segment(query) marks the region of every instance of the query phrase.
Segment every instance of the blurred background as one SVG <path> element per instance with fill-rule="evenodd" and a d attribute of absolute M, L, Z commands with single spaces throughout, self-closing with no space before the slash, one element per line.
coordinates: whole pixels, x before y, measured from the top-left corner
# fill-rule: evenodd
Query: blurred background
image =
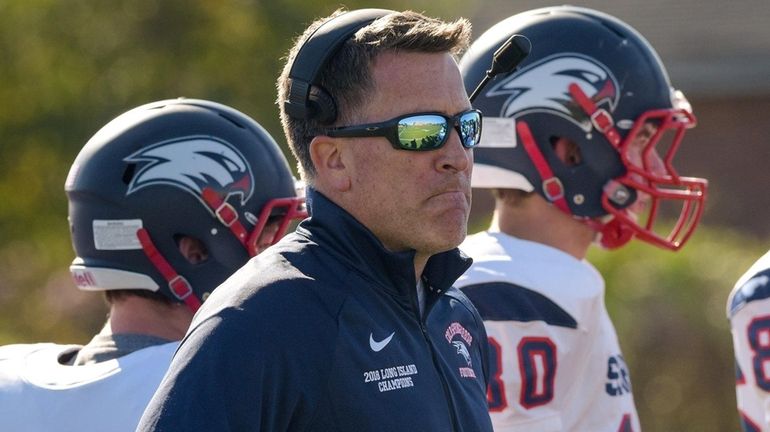
<path fill-rule="evenodd" d="M 106 309 L 99 294 L 78 292 L 69 278 L 68 266 L 73 257 L 66 218 L 67 206 L 62 184 L 78 150 L 101 126 L 124 111 L 147 102 L 180 96 L 209 99 L 230 105 L 256 118 L 286 150 L 275 104 L 275 82 L 291 42 L 315 17 L 327 15 L 339 6 L 411 9 L 446 19 L 464 16 L 472 21 L 477 36 L 500 19 L 527 9 L 555 4 L 541 1 L 477 0 L 411 0 L 327 2 L 322 0 L 0 0 L 0 344 L 31 342 L 86 343 L 103 324 Z M 642 426 L 649 431 L 737 431 L 731 339 L 725 313 L 725 301 L 736 279 L 770 244 L 770 170 L 770 121 L 770 3 L 766 0 L 677 0 L 574 1 L 570 4 L 596 8 L 628 22 L 648 38 L 667 66 L 675 86 L 683 90 L 693 105 L 700 124 L 686 136 L 677 161 L 680 174 L 709 178 L 709 199 L 703 222 L 685 249 L 675 255 L 637 242 L 614 254 L 595 249 L 589 257 L 607 278 L 607 301 L 631 373 Z M 489 219 L 487 198 L 478 193 L 471 221 L 471 232 L 482 230 Z"/>

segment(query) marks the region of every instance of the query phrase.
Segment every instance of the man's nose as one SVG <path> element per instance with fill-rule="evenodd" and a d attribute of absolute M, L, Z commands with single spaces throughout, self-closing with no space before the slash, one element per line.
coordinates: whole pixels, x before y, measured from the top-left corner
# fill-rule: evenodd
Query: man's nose
<path fill-rule="evenodd" d="M 455 128 L 451 128 L 449 137 L 443 147 L 437 150 L 440 155 L 436 162 L 438 171 L 447 171 L 460 172 L 465 171 L 473 164 L 473 154 L 472 149 L 465 148 L 462 144 L 460 136 L 458 132 Z"/>

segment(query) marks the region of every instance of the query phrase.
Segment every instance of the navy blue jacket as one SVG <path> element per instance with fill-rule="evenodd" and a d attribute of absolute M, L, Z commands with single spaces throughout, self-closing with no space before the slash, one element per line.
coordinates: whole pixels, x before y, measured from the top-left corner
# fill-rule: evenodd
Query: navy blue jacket
<path fill-rule="evenodd" d="M 161 385 L 141 420 L 138 431 L 393 431 L 480 432 L 493 430 L 487 413 L 486 390 L 488 379 L 486 335 L 481 317 L 465 295 L 451 285 L 472 263 L 456 249 L 431 257 L 423 273 L 427 296 L 425 316 L 421 318 L 418 310 L 412 252 L 390 253 L 360 222 L 317 192 L 309 191 L 312 217 L 300 223 L 297 231 L 252 260 L 215 291 L 198 312 Z"/>

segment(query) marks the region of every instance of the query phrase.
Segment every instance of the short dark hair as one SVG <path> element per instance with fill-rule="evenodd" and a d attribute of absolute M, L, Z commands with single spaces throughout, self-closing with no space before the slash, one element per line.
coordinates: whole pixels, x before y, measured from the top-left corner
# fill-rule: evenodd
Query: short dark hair
<path fill-rule="evenodd" d="M 373 59 L 385 51 L 400 51 L 433 53 L 450 52 L 456 59 L 468 46 L 470 41 L 471 25 L 469 21 L 462 18 L 449 23 L 411 11 L 389 13 L 359 30 L 331 59 L 320 75 L 319 83 L 337 102 L 338 115 L 335 124 L 355 121 L 356 109 L 365 103 L 367 92 L 372 91 L 374 84 L 370 69 Z M 288 116 L 284 109 L 284 103 L 288 98 L 290 68 L 299 49 L 314 31 L 325 22 L 345 12 L 337 9 L 332 15 L 314 21 L 295 42 L 288 55 L 286 64 L 277 82 L 278 94 L 277 101 L 285 134 L 292 152 L 299 163 L 299 170 L 306 183 L 312 185 L 316 172 L 310 157 L 309 146 L 314 136 L 324 127 L 333 126 L 321 124 L 316 120 L 304 120 Z"/>

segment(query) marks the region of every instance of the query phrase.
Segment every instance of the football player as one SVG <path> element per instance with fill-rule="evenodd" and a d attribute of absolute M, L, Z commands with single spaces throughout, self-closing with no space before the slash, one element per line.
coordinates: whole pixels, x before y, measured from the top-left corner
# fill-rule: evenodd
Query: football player
<path fill-rule="evenodd" d="M 105 326 L 86 346 L 45 343 L 0 346 L 0 431 L 134 431 L 141 415 L 159 383 L 196 310 L 212 290 L 249 259 L 279 239 L 292 219 L 304 216 L 303 199 L 296 196 L 294 180 L 286 160 L 272 137 L 256 122 L 239 111 L 214 102 L 190 99 L 174 99 L 147 104 L 126 112 L 104 126 L 85 144 L 73 163 L 65 183 L 72 241 L 76 256 L 69 270 L 78 289 L 104 292 L 110 310 Z"/>
<path fill-rule="evenodd" d="M 736 361 L 736 395 L 741 425 L 744 432 L 755 432 L 770 431 L 770 370 L 767 365 L 770 360 L 770 250 L 753 264 L 738 280 L 728 299 L 727 313 L 731 328 Z"/>
<path fill-rule="evenodd" d="M 468 92 L 482 79 L 498 48 L 515 33 L 529 38 L 533 50 L 514 73 L 496 76 L 473 103 L 486 116 L 480 146 L 476 149 L 472 186 L 492 190 L 496 206 L 489 230 L 468 237 L 460 248 L 475 259 L 472 267 L 458 282 L 485 319 L 493 361 L 488 396 L 489 409 L 496 431 L 639 431 L 640 427 L 634 403 L 629 372 L 604 303 L 604 279 L 584 257 L 593 242 L 616 249 L 634 238 L 674 251 L 682 247 L 696 227 L 703 208 L 707 184 L 705 179 L 678 176 L 672 162 L 685 130 L 695 126 L 695 118 L 682 94 L 672 89 L 665 68 L 649 43 L 628 24 L 599 11 L 562 5 L 529 11 L 504 19 L 478 38 L 460 62 Z M 674 223 L 658 223 L 670 215 Z"/>

